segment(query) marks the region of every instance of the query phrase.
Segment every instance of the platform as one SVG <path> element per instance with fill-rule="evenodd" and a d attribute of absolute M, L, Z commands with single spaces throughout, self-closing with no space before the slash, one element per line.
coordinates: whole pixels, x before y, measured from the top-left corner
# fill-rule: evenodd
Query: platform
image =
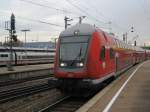
<path fill-rule="evenodd" d="M 13 66 L 14 71 L 13 69 L 13 71 L 8 71 L 8 68 L 6 67 L 0 67 L 0 75 L 11 73 L 19 72 L 30 71 L 37 70 L 41 69 L 39 70 L 46 69 L 53 68 L 53 64 L 39 64 L 37 65 L 31 65 L 17 66 Z"/>
<path fill-rule="evenodd" d="M 14 66 L 13 69 L 15 70 L 11 71 L 10 70 L 9 72 L 7 67 L 0 67 L 0 82 L 5 81 L 13 80 L 32 77 L 40 76 L 44 75 L 48 74 L 47 75 L 52 73 L 53 71 L 53 66 L 55 65 L 51 64 L 41 64 L 37 65 L 30 65 L 18 66 Z"/>
<path fill-rule="evenodd" d="M 112 112 L 150 112 L 150 61 L 144 63 L 135 73 L 133 76 L 129 81 L 120 94 L 116 100 L 113 104 L 109 111 Z"/>
<path fill-rule="evenodd" d="M 127 72 L 129 73 L 124 73 L 120 78 L 115 81 L 110 85 L 103 90 L 101 91 L 86 104 L 77 111 L 78 112 L 150 112 L 150 61 L 147 61 L 139 65 L 136 66 L 138 67 L 131 68 L 133 69 Z"/>

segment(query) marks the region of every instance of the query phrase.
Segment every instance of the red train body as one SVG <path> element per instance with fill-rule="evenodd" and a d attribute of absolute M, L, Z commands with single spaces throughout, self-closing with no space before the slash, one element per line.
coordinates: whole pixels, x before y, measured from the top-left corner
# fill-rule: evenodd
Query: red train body
<path fill-rule="evenodd" d="M 95 87 L 105 80 L 112 77 L 116 77 L 116 76 L 136 63 L 138 63 L 145 60 L 150 54 L 146 51 L 138 47 L 135 47 L 127 44 L 122 41 L 119 40 L 99 29 L 91 25 L 87 24 L 78 24 L 74 26 L 70 28 L 69 28 L 61 33 L 58 42 L 56 52 L 54 71 L 54 74 L 56 78 L 58 86 L 59 87 L 64 89 L 65 88 L 84 88 Z"/>

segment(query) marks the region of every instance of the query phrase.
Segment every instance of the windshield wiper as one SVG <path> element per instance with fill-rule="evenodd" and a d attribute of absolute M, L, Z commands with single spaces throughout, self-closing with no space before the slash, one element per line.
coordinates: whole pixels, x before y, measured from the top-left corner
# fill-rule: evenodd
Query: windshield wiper
<path fill-rule="evenodd" d="M 80 52 L 79 53 L 74 59 L 70 65 L 71 66 L 74 64 L 78 57 L 79 58 L 80 58 L 82 54 L 82 47 L 80 47 Z"/>

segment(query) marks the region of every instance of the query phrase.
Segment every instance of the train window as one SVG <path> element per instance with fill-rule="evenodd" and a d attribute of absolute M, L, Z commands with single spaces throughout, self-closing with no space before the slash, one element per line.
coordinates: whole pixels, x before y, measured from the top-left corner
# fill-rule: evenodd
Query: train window
<path fill-rule="evenodd" d="M 100 52 L 100 59 L 102 59 L 102 61 L 105 57 L 105 46 L 102 46 Z"/>
<path fill-rule="evenodd" d="M 119 42 L 117 39 L 117 47 L 119 48 L 120 47 Z"/>
<path fill-rule="evenodd" d="M 115 45 L 117 48 L 117 40 L 115 38 L 114 43 L 115 41 Z"/>
<path fill-rule="evenodd" d="M 121 48 L 123 48 L 123 43 L 121 41 Z"/>
<path fill-rule="evenodd" d="M 0 57 L 8 57 L 8 54 L 1 54 Z"/>
<path fill-rule="evenodd" d="M 122 47 L 125 48 L 124 45 L 123 41 L 122 43 Z"/>
<path fill-rule="evenodd" d="M 123 48 L 125 48 L 125 43 L 123 43 Z"/>
<path fill-rule="evenodd" d="M 119 48 L 121 48 L 121 44 L 119 40 Z"/>
<path fill-rule="evenodd" d="M 120 40 L 119 45 L 120 43 L 120 48 L 122 48 L 122 44 Z"/>
<path fill-rule="evenodd" d="M 125 48 L 125 44 L 123 42 L 123 48 Z"/>
<path fill-rule="evenodd" d="M 105 33 L 104 31 L 103 34 L 103 35 L 106 41 L 108 41 L 107 38 L 106 34 Z"/>
<path fill-rule="evenodd" d="M 114 52 L 113 48 L 110 48 L 110 59 L 114 58 Z"/>

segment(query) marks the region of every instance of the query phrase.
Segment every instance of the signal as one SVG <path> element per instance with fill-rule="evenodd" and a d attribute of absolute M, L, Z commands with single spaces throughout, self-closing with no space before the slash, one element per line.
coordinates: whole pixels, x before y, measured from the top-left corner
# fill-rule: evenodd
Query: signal
<path fill-rule="evenodd" d="M 14 34 L 16 33 L 15 26 L 15 17 L 13 13 L 12 12 L 11 18 L 10 22 L 11 20 L 10 24 L 11 22 L 10 26 L 10 30 L 12 34 L 12 38 L 15 43 L 17 40 L 17 35 Z"/>
<path fill-rule="evenodd" d="M 11 29 L 13 32 L 13 33 L 17 32 L 15 30 L 15 17 L 13 13 L 11 16 Z"/>
<path fill-rule="evenodd" d="M 17 35 L 12 35 L 12 38 L 14 42 L 17 42 Z"/>

